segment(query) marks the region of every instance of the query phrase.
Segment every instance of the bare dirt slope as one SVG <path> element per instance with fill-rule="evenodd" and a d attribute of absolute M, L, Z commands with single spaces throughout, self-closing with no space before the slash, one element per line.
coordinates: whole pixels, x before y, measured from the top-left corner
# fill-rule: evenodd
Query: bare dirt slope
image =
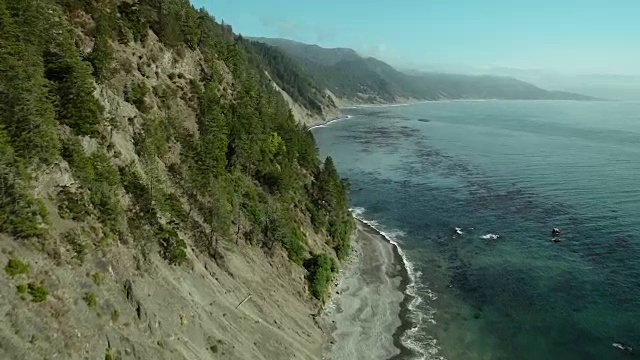
<path fill-rule="evenodd" d="M 76 267 L 58 267 L 46 256 L 3 240 L 1 248 L 0 263 L 6 264 L 11 256 L 29 260 L 30 272 L 12 278 L 0 276 L 0 359 L 95 359 L 110 354 L 117 359 L 318 359 L 323 336 L 311 316 L 314 309 L 303 300 L 307 297 L 302 271 L 291 267 L 285 256 L 277 256 L 270 260 L 258 249 L 228 247 L 223 270 L 211 260 L 196 258 L 193 252 L 189 253 L 190 265 L 181 267 L 171 267 L 156 254 L 143 266 L 145 271 L 137 271 L 131 251 L 123 247 L 111 252 L 108 257 L 95 256 Z M 40 279 L 50 293 L 45 303 L 32 302 L 30 295 L 16 292 L 16 286 Z M 89 294 L 95 295 L 94 302 L 87 301 Z M 236 309 L 237 305 L 250 295 L 249 299 Z"/>

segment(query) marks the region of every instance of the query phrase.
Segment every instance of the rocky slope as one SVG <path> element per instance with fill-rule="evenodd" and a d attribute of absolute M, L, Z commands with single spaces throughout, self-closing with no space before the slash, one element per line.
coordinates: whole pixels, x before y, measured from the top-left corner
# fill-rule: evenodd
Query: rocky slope
<path fill-rule="evenodd" d="M 347 209 L 347 184 L 338 175 L 330 158 L 321 163 L 311 134 L 294 120 L 286 101 L 265 72 L 266 64 L 252 61 L 256 57 L 228 25 L 217 24 L 207 12 L 193 9 L 185 0 L 95 1 L 65 0 L 0 0 L 0 256 L 0 358 L 14 359 L 220 359 L 318 359 L 323 337 L 314 320 L 338 264 L 348 253 L 353 223 Z M 306 107 L 290 99 L 288 105 Z"/>

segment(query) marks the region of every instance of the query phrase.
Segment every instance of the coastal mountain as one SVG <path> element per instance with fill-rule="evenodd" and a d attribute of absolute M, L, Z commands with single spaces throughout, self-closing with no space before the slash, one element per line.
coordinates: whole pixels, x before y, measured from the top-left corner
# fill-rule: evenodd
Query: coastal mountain
<path fill-rule="evenodd" d="M 321 47 L 283 39 L 255 38 L 253 40 L 276 47 L 299 62 L 299 67 L 305 70 L 318 86 L 326 88 L 344 103 L 374 103 L 401 102 L 411 100 L 476 99 L 543 100 L 592 100 L 593 98 L 573 93 L 548 91 L 531 84 L 508 77 L 460 75 L 456 74 L 414 72 L 410 73 L 401 72 L 380 60 L 370 57 L 363 57 L 350 49 L 326 49 Z"/>
<path fill-rule="evenodd" d="M 307 126 L 296 121 L 290 109 L 292 105 L 322 114 L 333 105 L 331 97 L 288 56 L 276 49 L 249 43 L 203 9 L 197 10 L 185 0 L 0 0 L 0 253 L 0 359 L 320 359 L 324 337 L 313 316 L 327 298 L 329 286 L 342 261 L 349 255 L 354 222 L 348 209 L 348 183 L 339 176 L 331 158 L 320 160 L 315 141 Z"/>

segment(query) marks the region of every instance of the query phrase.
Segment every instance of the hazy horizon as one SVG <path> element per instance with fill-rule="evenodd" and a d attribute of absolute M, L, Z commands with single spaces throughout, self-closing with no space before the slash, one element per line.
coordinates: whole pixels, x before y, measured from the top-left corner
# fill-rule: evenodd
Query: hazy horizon
<path fill-rule="evenodd" d="M 246 36 L 284 38 L 329 48 L 350 48 L 365 56 L 372 56 L 388 63 L 399 69 L 409 69 L 468 74 L 483 74 L 509 76 L 549 89 L 581 92 L 593 96 L 625 100 L 640 99 L 640 24 L 636 20 L 640 4 L 630 0 L 621 0 L 612 5 L 593 0 L 574 1 L 542 0 L 525 5 L 505 0 L 477 1 L 455 1 L 417 4 L 409 0 L 399 0 L 390 4 L 384 0 L 354 1 L 326 0 L 322 2 L 302 2 L 290 0 L 278 0 L 269 4 L 259 0 L 191 0 L 195 6 L 207 8 L 217 19 L 231 24 L 236 32 Z"/>

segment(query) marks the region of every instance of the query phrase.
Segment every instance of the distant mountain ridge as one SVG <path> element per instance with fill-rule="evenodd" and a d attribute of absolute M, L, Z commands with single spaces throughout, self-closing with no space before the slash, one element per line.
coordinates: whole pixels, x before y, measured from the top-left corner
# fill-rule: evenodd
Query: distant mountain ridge
<path fill-rule="evenodd" d="M 362 57 L 355 50 L 344 48 L 329 49 L 285 39 L 273 38 L 250 38 L 252 40 L 273 46 L 297 61 L 300 69 L 304 71 L 317 87 L 327 89 L 344 103 L 389 103 L 413 100 L 476 99 L 541 100 L 595 100 L 595 98 L 574 93 L 546 90 L 529 83 L 512 78 L 486 75 L 466 75 L 439 73 L 401 72 L 390 65 L 372 57 Z"/>

